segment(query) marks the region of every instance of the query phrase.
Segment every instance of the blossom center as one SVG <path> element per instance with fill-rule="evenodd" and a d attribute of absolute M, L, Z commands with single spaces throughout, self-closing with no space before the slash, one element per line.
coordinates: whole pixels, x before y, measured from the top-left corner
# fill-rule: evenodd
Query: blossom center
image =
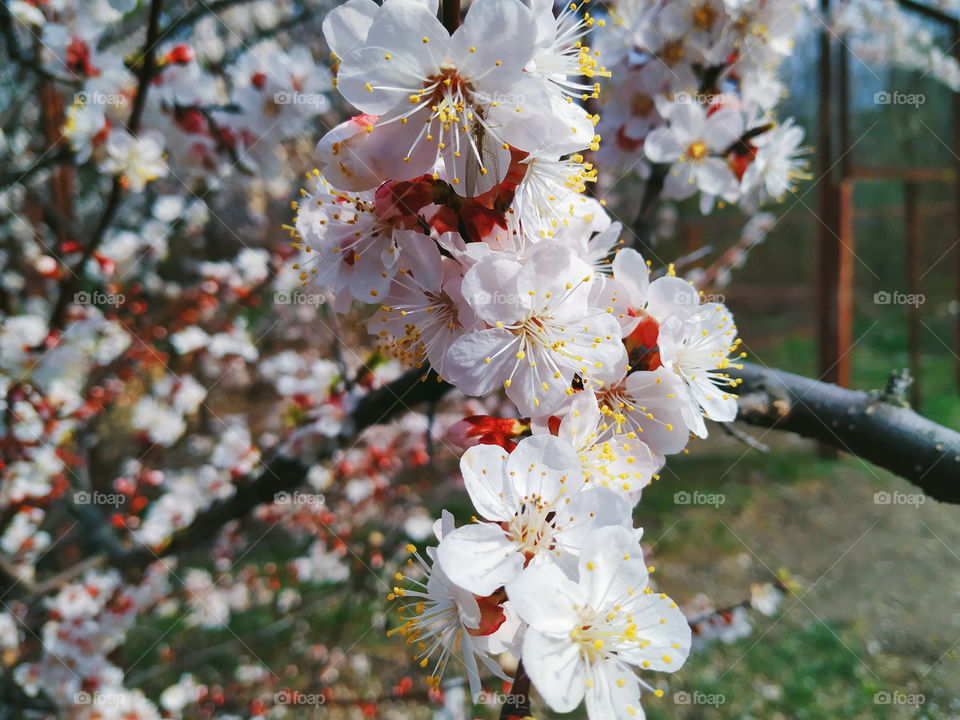
<path fill-rule="evenodd" d="M 652 113 L 655 108 L 654 102 L 650 95 L 644 94 L 637 94 L 633 96 L 630 104 L 631 114 L 635 117 L 647 117 Z"/>
<path fill-rule="evenodd" d="M 591 665 L 604 660 L 614 653 L 622 645 L 637 641 L 636 625 L 629 616 L 625 616 L 612 609 L 607 615 L 601 615 L 592 608 L 587 607 L 580 610 L 580 622 L 570 633 L 570 639 L 579 646 L 581 658 L 584 662 Z"/>
<path fill-rule="evenodd" d="M 538 495 L 525 496 L 519 509 L 513 517 L 504 524 L 507 537 L 519 546 L 519 550 L 530 560 L 542 549 L 548 549 L 552 546 L 554 535 L 557 529 L 555 522 L 556 514 L 553 509 L 553 504 L 546 501 Z"/>
<path fill-rule="evenodd" d="M 715 8 L 707 2 L 706 2 L 694 9 L 693 16 L 693 24 L 699 30 L 704 31 L 708 31 L 712 29 L 718 17 L 718 14 Z"/>
<path fill-rule="evenodd" d="M 708 149 L 706 144 L 701 139 L 690 144 L 687 151 L 687 156 L 691 159 L 696 161 L 702 159 L 707 153 Z"/>

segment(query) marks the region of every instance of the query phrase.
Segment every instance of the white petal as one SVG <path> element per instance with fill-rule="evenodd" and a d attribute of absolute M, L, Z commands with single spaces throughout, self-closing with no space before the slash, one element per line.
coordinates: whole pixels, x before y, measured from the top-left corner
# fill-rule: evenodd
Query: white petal
<path fill-rule="evenodd" d="M 461 181 L 453 184 L 454 190 L 460 195 L 466 197 L 475 197 L 489 191 L 503 180 L 510 167 L 510 151 L 502 146 L 502 142 L 485 131 L 481 141 L 475 151 L 476 137 L 472 145 L 465 132 L 460 134 L 461 142 L 459 154 L 453 150 L 454 145 L 443 152 L 444 165 L 448 178 L 457 178 Z"/>
<path fill-rule="evenodd" d="M 437 18 L 423 4 L 406 0 L 394 0 L 381 8 L 369 30 L 365 43 L 348 54 L 342 61 L 338 75 L 337 86 L 344 98 L 366 113 L 381 115 L 396 107 L 409 107 L 408 96 L 422 88 L 426 78 L 437 71 L 448 51 L 449 35 Z"/>
<path fill-rule="evenodd" d="M 707 158 L 699 163 L 695 170 L 697 184 L 701 190 L 710 194 L 727 197 L 738 187 L 737 179 L 733 172 L 725 162 L 718 158 Z"/>
<path fill-rule="evenodd" d="M 698 189 L 695 175 L 696 167 L 694 162 L 678 162 L 670 167 L 664 182 L 664 197 L 668 199 L 683 200 L 695 194 Z"/>
<path fill-rule="evenodd" d="M 632 664 L 641 666 L 649 662 L 648 669 L 667 672 L 673 672 L 681 668 L 689 654 L 692 636 L 687 619 L 671 599 L 656 594 L 642 595 L 628 609 L 637 625 L 637 635 L 650 643 L 644 647 L 638 647 L 621 649 L 619 654 L 622 659 Z"/>
<path fill-rule="evenodd" d="M 687 103 L 676 104 L 671 115 L 671 127 L 679 143 L 685 148 L 694 142 L 703 138 L 707 120 L 704 108 L 698 103 L 691 102 Z"/>
<path fill-rule="evenodd" d="M 628 416 L 638 424 L 638 437 L 657 453 L 670 454 L 680 452 L 688 442 L 687 424 L 683 414 L 683 407 L 688 405 L 686 389 L 681 381 L 669 368 L 662 367 L 652 371 L 639 371 L 631 373 L 624 384 L 638 407 L 638 412 L 633 412 Z"/>
<path fill-rule="evenodd" d="M 725 108 L 713 113 L 708 119 L 704 131 L 704 139 L 710 148 L 718 152 L 724 151 L 743 134 L 744 122 L 742 114 L 734 109 Z"/>
<path fill-rule="evenodd" d="M 465 274 L 461 290 L 465 300 L 482 319 L 492 325 L 499 321 L 508 324 L 522 317 L 529 306 L 529 300 L 518 293 L 517 286 L 517 278 L 523 266 L 515 261 L 492 254 L 478 262 Z"/>
<path fill-rule="evenodd" d="M 510 602 L 522 620 L 540 632 L 558 635 L 569 640 L 569 633 L 578 621 L 578 612 L 575 607 L 583 607 L 586 599 L 577 584 L 569 579 L 557 566 L 550 564 L 541 564 L 524 569 L 506 588 Z"/>
<path fill-rule="evenodd" d="M 586 694 L 586 704 L 589 720 L 644 720 L 645 715 L 640 702 L 640 688 L 635 674 L 627 664 L 612 658 L 595 666 L 590 676 L 592 683 Z"/>
<path fill-rule="evenodd" d="M 537 76 L 528 73 L 511 88 L 504 101 L 489 110 L 488 123 L 504 141 L 517 148 L 529 152 L 549 152 L 555 155 L 575 152 L 589 144 L 595 131 L 586 111 L 579 105 L 565 102 L 548 86 L 548 82 Z"/>
<path fill-rule="evenodd" d="M 700 304 L 699 292 L 687 281 L 677 277 L 664 276 L 650 284 L 647 308 L 647 312 L 655 319 L 662 324 L 666 318 L 675 315 L 685 316 L 697 308 Z"/>
<path fill-rule="evenodd" d="M 685 148 L 681 145 L 669 128 L 663 127 L 654 130 L 648 135 L 643 147 L 647 158 L 654 162 L 673 162 L 685 152 Z"/>
<path fill-rule="evenodd" d="M 595 392 L 590 388 L 575 394 L 565 417 L 560 426 L 558 437 L 564 440 L 574 448 L 580 450 L 593 444 L 597 438 L 598 426 L 602 418 Z"/>
<path fill-rule="evenodd" d="M 641 254 L 632 248 L 626 248 L 619 251 L 615 256 L 612 264 L 614 277 L 629 290 L 631 306 L 635 309 L 640 309 L 646 307 L 649 284 L 649 269 Z"/>
<path fill-rule="evenodd" d="M 509 454 L 502 448 L 495 445 L 481 444 L 468 449 L 461 458 L 460 467 L 468 493 L 478 513 L 488 520 L 506 521 L 512 517 L 516 509 L 512 502 L 512 496 L 506 496 L 504 484 L 504 470 Z"/>
<path fill-rule="evenodd" d="M 518 80 L 524 67 L 533 55 L 534 47 L 531 41 L 537 31 L 533 16 L 529 9 L 516 0 L 475 0 L 470 6 L 463 23 L 454 34 L 451 43 L 456 64 L 463 69 L 468 77 L 484 76 L 477 87 L 483 92 L 491 87 L 502 92 L 509 90 L 510 86 Z"/>
<path fill-rule="evenodd" d="M 552 501 L 561 491 L 562 486 L 569 483 L 568 488 L 575 489 L 582 480 L 580 472 L 580 461 L 573 448 L 567 443 L 552 435 L 540 434 L 523 439 L 509 456 L 506 470 L 519 497 L 537 495 Z"/>
<path fill-rule="evenodd" d="M 331 50 L 340 58 L 344 58 L 357 45 L 365 40 L 379 6 L 372 0 L 349 0 L 344 4 L 334 8 L 327 14 L 322 24 L 323 33 Z"/>
<path fill-rule="evenodd" d="M 513 547 L 498 524 L 480 522 L 458 528 L 444 538 L 437 548 L 437 558 L 441 567 L 452 582 L 479 596 L 487 596 L 516 577 L 523 567 L 524 557 Z"/>
<path fill-rule="evenodd" d="M 422 288 L 435 292 L 440 290 L 443 277 L 442 257 L 435 241 L 430 237 L 419 232 L 402 230 L 394 232 L 394 236 L 400 248 L 400 255 L 406 268 L 410 270 Z"/>
<path fill-rule="evenodd" d="M 648 572 L 642 551 L 632 528 L 619 525 L 612 525 L 597 529 L 586 539 L 580 552 L 579 567 L 581 588 L 586 592 L 588 604 L 595 609 L 604 610 L 637 593 L 641 593 L 648 584 Z"/>
<path fill-rule="evenodd" d="M 516 360 L 510 347 L 517 340 L 509 330 L 493 328 L 469 333 L 454 342 L 447 354 L 448 381 L 468 395 L 486 396 L 502 385 L 505 379 L 509 377 L 513 366 Z"/>
<path fill-rule="evenodd" d="M 567 639 L 556 639 L 545 636 L 532 628 L 527 630 L 524 640 L 522 656 L 529 676 L 533 684 L 553 711 L 563 713 L 572 711 L 579 705 L 584 696 L 585 686 L 585 667 L 581 660 L 579 647 Z"/>
<path fill-rule="evenodd" d="M 529 260 L 516 275 L 516 292 L 522 298 L 529 298 L 529 305 L 535 307 L 551 306 L 553 316 L 570 317 L 582 316 L 585 312 L 587 300 L 590 290 L 590 283 L 582 280 L 593 275 L 592 269 L 581 260 L 567 247 L 554 243 L 545 242 L 538 245 Z M 564 302 L 558 302 L 562 297 Z"/>
<path fill-rule="evenodd" d="M 632 527 L 632 505 L 623 495 L 603 487 L 589 487 L 572 496 L 569 502 L 557 510 L 558 525 L 565 529 L 558 535 L 557 546 L 571 556 L 578 556 L 582 546 L 588 542 L 599 527 L 614 526 Z"/>

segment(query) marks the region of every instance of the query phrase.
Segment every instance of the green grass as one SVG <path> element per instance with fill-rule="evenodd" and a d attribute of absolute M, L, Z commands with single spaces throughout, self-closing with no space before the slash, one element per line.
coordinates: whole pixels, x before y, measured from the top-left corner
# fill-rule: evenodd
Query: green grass
<path fill-rule="evenodd" d="M 666 720 L 670 718 L 774 718 L 780 716 L 797 720 L 834 720 L 841 717 L 870 718 L 890 717 L 889 708 L 874 704 L 875 687 L 855 656 L 845 646 L 859 643 L 852 632 L 814 620 L 798 622 L 789 618 L 778 623 L 775 619 L 763 623 L 773 628 L 760 637 L 760 628 L 751 636 L 729 645 L 715 642 L 692 656 L 682 670 L 670 679 L 669 687 L 661 701 L 650 701 L 647 709 L 650 720 Z M 712 696 L 723 701 L 713 707 L 705 704 L 677 704 L 678 692 L 686 692 L 692 698 L 707 700 Z"/>

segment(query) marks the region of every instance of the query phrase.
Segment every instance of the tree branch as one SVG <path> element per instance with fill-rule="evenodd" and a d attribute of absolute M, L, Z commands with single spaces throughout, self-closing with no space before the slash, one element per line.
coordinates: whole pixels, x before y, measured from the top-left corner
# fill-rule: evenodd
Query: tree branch
<path fill-rule="evenodd" d="M 442 0 L 441 6 L 441 19 L 444 26 L 451 35 L 459 28 L 461 21 L 461 4 L 460 0 Z"/>
<path fill-rule="evenodd" d="M 744 363 L 742 369 L 730 371 L 740 381 L 740 422 L 788 432 L 832 445 L 906 478 L 938 500 L 960 504 L 960 434 L 937 424 L 908 409 L 888 403 L 882 394 L 853 391 L 785 372 Z M 88 518 L 90 534 L 114 567 L 129 571 L 145 567 L 157 558 L 180 554 L 210 541 L 226 523 L 247 516 L 257 505 L 273 502 L 276 493 L 292 490 L 304 482 L 309 467 L 293 457 L 279 456 L 268 462 L 258 473 L 239 481 L 234 497 L 216 503 L 196 517 L 190 525 L 176 532 L 170 542 L 162 548 L 137 547 L 119 551 L 114 539 L 104 539 L 98 521 Z M 435 373 L 415 369 L 361 398 L 338 437 L 330 438 L 318 453 L 317 461 L 328 459 L 340 448 L 352 442 L 365 428 L 391 420 L 421 403 L 438 401 L 452 386 L 438 381 Z"/>
<path fill-rule="evenodd" d="M 75 154 L 67 147 L 62 147 L 59 151 L 44 156 L 34 161 L 31 165 L 24 169 L 17 169 L 0 174 L 0 190 L 16 184 L 21 184 L 25 185 L 34 174 L 44 169 L 57 166 L 75 164 Z"/>
<path fill-rule="evenodd" d="M 738 419 L 748 424 L 790 432 L 824 443 L 869 461 L 900 476 L 916 485 L 933 498 L 946 502 L 960 503 L 960 433 L 932 422 L 908 408 L 889 403 L 883 394 L 854 391 L 786 372 L 744 363 L 743 370 L 731 370 L 731 375 L 743 381 L 738 389 L 740 410 Z"/>
<path fill-rule="evenodd" d="M 501 709 L 500 720 L 510 720 L 514 718 L 525 718 L 530 716 L 531 710 L 531 681 L 525 670 L 521 659 L 518 664 L 510 691 Z"/>
<path fill-rule="evenodd" d="M 86 265 L 96 252 L 104 238 L 118 211 L 123 197 L 123 185 L 119 175 L 113 179 L 107 202 L 91 240 L 85 247 L 82 256 L 75 269 L 66 277 L 52 312 L 49 325 L 51 330 L 63 328 L 67 311 L 74 296 L 81 286 L 81 279 Z M 152 0 L 146 38 L 137 75 L 138 80 L 136 93 L 127 127 L 130 134 L 137 135 L 146 105 L 146 101 L 156 63 L 156 47 L 161 37 L 159 25 L 164 0 Z"/>
<path fill-rule="evenodd" d="M 128 570 L 145 567 L 157 558 L 178 554 L 198 546 L 214 537 L 221 528 L 230 521 L 244 517 L 260 504 L 273 502 L 277 493 L 291 490 L 302 484 L 309 468 L 297 459 L 279 455 L 267 463 L 257 475 L 238 481 L 235 495 L 213 505 L 197 515 L 190 525 L 178 531 L 167 545 L 159 549 L 138 547 L 117 555 L 110 545 L 105 548 L 113 566 Z M 438 381 L 437 376 L 432 370 L 426 376 L 422 370 L 411 370 L 387 385 L 369 393 L 360 400 L 339 436 L 329 439 L 318 453 L 317 460 L 329 459 L 339 449 L 348 446 L 365 428 L 390 421 L 414 406 L 441 398 L 452 386 Z"/>

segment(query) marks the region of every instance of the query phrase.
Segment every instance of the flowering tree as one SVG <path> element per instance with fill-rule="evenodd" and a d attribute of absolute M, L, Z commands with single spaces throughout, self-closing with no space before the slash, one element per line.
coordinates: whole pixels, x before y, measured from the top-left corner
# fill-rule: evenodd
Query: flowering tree
<path fill-rule="evenodd" d="M 777 118 L 778 68 L 797 24 L 792 2 L 624 2 L 611 6 L 475 0 L 464 14 L 456 2 L 351 0 L 336 7 L 228 0 L 185 7 L 165 0 L 38 3 L 8 0 L 0 4 L 7 57 L 4 69 L 0 365 L 3 416 L 0 638 L 5 653 L 4 702 L 13 716 L 146 719 L 164 716 L 276 717 L 292 705 L 370 704 L 334 690 L 343 650 L 291 647 L 292 656 L 330 681 L 322 694 L 304 694 L 258 663 L 242 660 L 229 680 L 194 677 L 189 655 L 169 656 L 182 672 L 154 692 L 118 659 L 133 630 L 153 617 L 174 617 L 187 628 L 227 627 L 231 614 L 267 607 L 286 628 L 311 598 L 343 600 L 372 576 L 400 616 L 374 622 L 407 642 L 427 678 L 423 701 L 441 699 L 443 673 L 465 676 L 475 697 L 493 676 L 514 682 L 502 716 L 528 715 L 531 685 L 551 710 L 564 713 L 584 704 L 591 719 L 642 717 L 643 694 L 663 692 L 648 672 L 680 669 L 694 641 L 744 622 L 746 605 L 770 614 L 784 586 L 759 585 L 743 608 L 681 607 L 653 585 L 632 511 L 670 457 L 736 417 L 834 443 L 903 474 L 937 497 L 954 502 L 958 435 L 883 400 L 743 363 L 733 314 L 700 290 L 728 275 L 770 222 L 760 209 L 806 178 L 801 128 Z M 659 203 L 696 197 L 704 214 L 719 202 L 739 204 L 750 217 L 741 241 L 705 272 L 690 274 L 644 257 L 652 211 Z M 417 481 L 441 443 L 460 457 L 443 483 L 469 495 L 473 523 L 430 517 L 431 487 Z M 630 161 L 645 182 L 637 224 L 639 250 L 597 190 L 612 183 L 597 168 Z M 824 435 L 834 413 L 851 421 Z M 251 555 L 268 534 L 269 559 Z M 401 681 L 392 696 L 421 697 Z M 448 687 L 447 706 L 463 699 Z"/>

